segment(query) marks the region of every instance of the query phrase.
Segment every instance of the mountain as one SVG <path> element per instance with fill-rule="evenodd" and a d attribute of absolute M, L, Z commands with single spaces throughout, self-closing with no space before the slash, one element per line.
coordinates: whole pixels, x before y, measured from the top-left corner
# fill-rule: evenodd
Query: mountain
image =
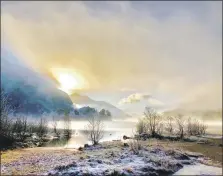
<path fill-rule="evenodd" d="M 28 68 L 26 65 L 16 58 L 9 52 L 3 49 L 1 56 L 1 89 L 5 92 L 8 97 L 9 103 L 14 109 L 14 113 L 22 113 L 27 114 L 38 115 L 44 113 L 48 113 L 60 110 L 62 109 L 73 110 L 73 104 L 69 96 L 64 92 L 58 89 L 54 83 L 51 80 L 37 72 Z"/>
<path fill-rule="evenodd" d="M 94 108 L 98 110 L 99 112 L 101 109 L 105 109 L 111 112 L 112 118 L 115 119 L 126 118 L 130 116 L 128 115 L 121 110 L 114 106 L 104 101 L 97 101 L 92 99 L 87 96 L 81 95 L 77 93 L 73 93 L 75 94 L 70 95 L 70 97 L 75 106 L 89 106 Z"/>

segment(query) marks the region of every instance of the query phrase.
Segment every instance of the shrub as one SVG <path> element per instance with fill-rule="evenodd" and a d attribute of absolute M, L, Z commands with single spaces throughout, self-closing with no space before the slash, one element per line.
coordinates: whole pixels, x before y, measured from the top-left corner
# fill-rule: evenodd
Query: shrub
<path fill-rule="evenodd" d="M 133 151 L 134 154 L 139 154 L 139 152 L 142 148 L 142 145 L 140 140 L 136 139 L 132 140 L 129 142 L 129 144 L 130 150 Z"/>

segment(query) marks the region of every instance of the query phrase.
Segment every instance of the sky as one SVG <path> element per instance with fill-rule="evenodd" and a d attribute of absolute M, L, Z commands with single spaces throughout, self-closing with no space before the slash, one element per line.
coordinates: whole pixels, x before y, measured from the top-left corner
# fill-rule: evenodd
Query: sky
<path fill-rule="evenodd" d="M 73 70 L 84 78 L 88 86 L 82 88 L 79 92 L 97 100 L 104 100 L 130 113 L 141 113 L 145 106 L 153 106 L 157 108 L 211 109 L 222 108 L 222 1 L 184 1 L 180 2 L 172 1 L 167 2 L 143 1 L 117 1 L 97 2 L 73 1 L 23 2 L 11 2 L 1 1 L 1 44 L 30 67 L 52 78 L 54 74 L 51 70 L 58 68 Z"/>

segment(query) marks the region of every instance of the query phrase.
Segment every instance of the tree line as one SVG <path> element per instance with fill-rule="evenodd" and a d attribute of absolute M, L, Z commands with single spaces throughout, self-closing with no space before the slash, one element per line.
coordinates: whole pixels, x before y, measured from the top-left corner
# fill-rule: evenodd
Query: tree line
<path fill-rule="evenodd" d="M 192 119 L 191 117 L 186 118 L 179 114 L 180 115 L 174 116 L 169 116 L 165 117 L 158 113 L 153 109 L 146 106 L 144 114 L 144 117 L 139 120 L 136 126 L 137 133 L 140 134 L 150 134 L 152 138 L 153 137 L 156 137 L 158 135 L 162 135 L 166 133 L 170 135 L 177 135 L 180 139 L 184 139 L 185 135 L 189 136 L 194 135 L 202 135 L 206 134 L 206 131 L 208 126 L 201 122 L 196 119 Z"/>

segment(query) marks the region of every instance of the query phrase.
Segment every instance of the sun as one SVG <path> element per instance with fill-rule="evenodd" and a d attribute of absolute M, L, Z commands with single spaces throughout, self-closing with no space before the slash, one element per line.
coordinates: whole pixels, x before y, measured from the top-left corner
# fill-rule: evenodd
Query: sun
<path fill-rule="evenodd" d="M 78 88 L 79 85 L 77 79 L 71 75 L 65 73 L 61 73 L 58 78 L 58 80 L 61 85 L 60 89 L 61 89 L 68 93 L 69 91 L 70 93 L 70 90 L 77 88 Z"/>
<path fill-rule="evenodd" d="M 76 71 L 67 69 L 52 69 L 52 72 L 55 77 L 58 81 L 60 85 L 58 88 L 59 89 L 69 94 L 71 94 L 74 90 L 81 89 L 85 88 L 87 86 L 87 82 L 86 81 L 82 75 Z"/>

